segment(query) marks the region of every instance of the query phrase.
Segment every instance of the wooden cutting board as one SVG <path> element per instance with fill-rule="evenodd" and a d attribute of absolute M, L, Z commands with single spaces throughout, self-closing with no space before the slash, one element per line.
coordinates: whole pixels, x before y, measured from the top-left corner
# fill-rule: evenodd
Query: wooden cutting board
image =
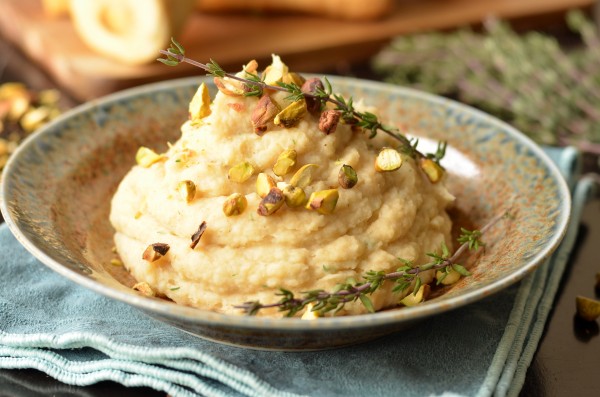
<path fill-rule="evenodd" d="M 559 13 L 571 8 L 590 7 L 594 0 L 397 0 L 393 12 L 385 19 L 369 22 L 351 22 L 301 15 L 250 15 L 234 14 L 216 15 L 197 13 L 191 15 L 180 39 L 190 57 L 205 62 L 211 58 L 226 68 L 237 70 L 248 60 L 256 59 L 264 66 L 273 52 L 279 54 L 292 69 L 307 72 L 331 71 L 338 63 L 365 60 L 376 52 L 391 38 L 397 35 L 427 30 L 451 28 L 480 22 L 491 15 L 508 19 L 531 17 Z M 80 100 L 88 100 L 120 89 L 153 81 L 201 73 L 187 64 L 172 68 L 157 63 L 136 67 L 118 64 L 91 51 L 78 37 L 69 19 L 49 19 L 42 13 L 41 0 L 2 0 L 0 4 L 0 33 L 13 42 L 38 63 L 62 86 Z"/>

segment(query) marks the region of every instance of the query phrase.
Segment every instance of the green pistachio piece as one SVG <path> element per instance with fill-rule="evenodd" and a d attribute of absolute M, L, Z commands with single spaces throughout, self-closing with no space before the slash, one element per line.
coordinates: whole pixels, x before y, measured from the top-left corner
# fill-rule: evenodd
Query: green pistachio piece
<path fill-rule="evenodd" d="M 341 187 L 345 189 L 349 189 L 355 186 L 358 181 L 358 177 L 356 172 L 351 166 L 344 164 L 340 169 L 338 176 L 338 181 Z"/>
<path fill-rule="evenodd" d="M 117 267 L 123 266 L 123 262 L 121 260 L 114 258 L 110 260 L 110 264 Z"/>
<path fill-rule="evenodd" d="M 427 176 L 429 180 L 433 183 L 438 182 L 442 177 L 444 172 L 441 166 L 431 159 L 427 158 L 422 158 L 420 161 L 420 166 Z"/>
<path fill-rule="evenodd" d="M 289 84 L 294 84 L 298 86 L 298 87 L 302 87 L 306 80 L 299 74 L 295 72 L 289 72 L 284 75 L 282 79 L 282 82 Z"/>
<path fill-rule="evenodd" d="M 291 208 L 303 206 L 306 202 L 306 194 L 302 188 L 293 186 L 294 185 L 289 184 L 282 189 L 285 198 L 285 202 L 287 206 Z"/>
<path fill-rule="evenodd" d="M 261 201 L 258 206 L 257 213 L 262 216 L 267 216 L 271 215 L 279 209 L 283 204 L 285 200 L 285 197 L 280 189 L 274 186 L 265 197 Z"/>
<path fill-rule="evenodd" d="M 241 83 L 235 80 L 228 78 L 223 78 L 215 77 L 213 80 L 215 84 L 219 91 L 228 96 L 240 97 L 244 96 L 245 92 Z"/>
<path fill-rule="evenodd" d="M 322 316 L 320 312 L 318 311 L 313 311 L 314 305 L 312 302 L 306 305 L 305 310 L 302 316 L 301 315 L 301 320 L 315 320 Z"/>
<path fill-rule="evenodd" d="M 272 121 L 276 115 L 280 112 L 280 110 L 276 103 L 272 100 L 268 94 L 263 94 L 253 110 L 251 117 L 251 122 L 254 128 L 255 133 L 260 136 L 266 132 L 268 123 Z"/>
<path fill-rule="evenodd" d="M 139 292 L 143 295 L 149 297 L 155 297 L 156 293 L 152 287 L 146 282 L 139 282 L 132 287 L 132 289 Z"/>
<path fill-rule="evenodd" d="M 581 296 L 576 296 L 576 307 L 578 316 L 587 321 L 595 321 L 600 315 L 600 301 L 599 301 Z"/>
<path fill-rule="evenodd" d="M 32 132 L 41 126 L 47 121 L 49 120 L 50 112 L 50 108 L 44 106 L 40 106 L 42 107 L 32 108 L 26 111 L 22 116 L 20 120 L 20 124 L 23 129 L 27 132 Z"/>
<path fill-rule="evenodd" d="M 306 164 L 299 169 L 293 176 L 290 181 L 290 185 L 302 188 L 306 187 L 312 182 L 312 178 L 313 172 L 319 166 L 315 164 Z"/>
<path fill-rule="evenodd" d="M 177 190 L 181 198 L 188 203 L 190 203 L 194 199 L 196 192 L 196 186 L 193 181 L 188 180 L 184 180 L 184 181 L 179 182 L 177 186 Z"/>
<path fill-rule="evenodd" d="M 162 243 L 153 243 L 148 246 L 143 253 L 142 259 L 150 262 L 154 262 L 164 256 L 169 251 L 170 247 L 168 244 Z"/>
<path fill-rule="evenodd" d="M 460 273 L 459 273 L 455 270 L 451 268 L 450 267 L 448 272 L 446 272 L 441 270 L 437 270 L 435 276 L 438 281 L 439 284 L 446 285 L 450 285 L 455 283 L 458 282 L 461 277 Z"/>
<path fill-rule="evenodd" d="M 153 164 L 163 159 L 164 156 L 158 154 L 151 149 L 142 146 L 138 150 L 135 157 L 137 164 L 145 168 L 149 167 Z"/>
<path fill-rule="evenodd" d="M 401 154 L 396 150 L 392 148 L 383 148 L 379 153 L 376 158 L 375 163 L 375 167 L 376 171 L 381 172 L 387 172 L 396 170 L 400 168 L 403 162 Z"/>
<path fill-rule="evenodd" d="M 267 66 L 264 71 L 262 78 L 265 83 L 269 85 L 275 85 L 283 79 L 286 74 L 288 74 L 289 70 L 288 66 L 284 64 L 279 56 L 273 54 L 271 65 Z"/>
<path fill-rule="evenodd" d="M 254 173 L 254 167 L 250 163 L 246 162 L 242 162 L 237 164 L 230 169 L 228 173 L 228 178 L 233 182 L 238 183 L 242 183 L 248 180 Z"/>
<path fill-rule="evenodd" d="M 277 186 L 274 180 L 270 175 L 263 173 L 259 173 L 257 177 L 256 184 L 256 190 L 259 197 L 264 198 L 269 192 L 272 188 Z"/>
<path fill-rule="evenodd" d="M 192 122 L 196 122 L 207 116 L 211 114 L 210 103 L 211 99 L 209 93 L 208 88 L 205 83 L 201 83 L 189 105 L 189 117 Z"/>
<path fill-rule="evenodd" d="M 247 200 L 245 196 L 239 193 L 234 193 L 228 197 L 223 204 L 223 212 L 227 217 L 239 215 L 243 213 L 247 207 Z"/>
<path fill-rule="evenodd" d="M 315 210 L 322 214 L 330 214 L 334 212 L 337 202 L 339 198 L 339 194 L 337 189 L 330 189 L 326 190 L 318 191 L 312 193 L 305 208 Z"/>
<path fill-rule="evenodd" d="M 406 306 L 414 306 L 424 301 L 429 293 L 431 287 L 427 284 L 422 284 L 416 294 L 412 293 L 409 294 L 399 301 L 400 303 Z"/>
<path fill-rule="evenodd" d="M 59 102 L 61 96 L 60 91 L 54 89 L 41 90 L 38 96 L 38 100 L 40 104 L 53 107 L 54 106 Z"/>
<path fill-rule="evenodd" d="M 290 172 L 293 167 L 294 167 L 296 163 L 297 153 L 294 149 L 288 149 L 283 152 L 279 155 L 273 168 L 273 172 L 278 176 L 283 176 Z"/>
<path fill-rule="evenodd" d="M 294 126 L 307 112 L 307 107 L 305 99 L 301 99 L 291 103 L 275 116 L 274 121 L 274 125 L 281 125 L 286 128 L 290 128 Z"/>

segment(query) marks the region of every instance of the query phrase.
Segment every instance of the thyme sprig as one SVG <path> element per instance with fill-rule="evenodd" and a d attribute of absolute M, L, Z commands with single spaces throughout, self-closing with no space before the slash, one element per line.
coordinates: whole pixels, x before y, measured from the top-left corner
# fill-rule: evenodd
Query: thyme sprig
<path fill-rule="evenodd" d="M 341 116 L 345 123 L 356 125 L 370 132 L 370 138 L 375 137 L 380 130 L 399 142 L 403 152 L 414 158 L 433 158 L 438 163 L 445 152 L 445 142 L 443 142 L 444 151 L 433 154 L 423 154 L 416 149 L 416 144 L 404 135 L 400 133 L 398 129 L 381 123 L 377 116 L 370 112 L 359 112 L 355 108 L 351 97 L 347 99 L 340 95 L 333 92 L 330 82 L 325 78 L 323 79 L 324 89 L 319 89 L 314 93 L 305 93 L 297 84 L 280 82 L 275 85 L 269 85 L 256 74 L 245 72 L 246 78 L 225 71 L 218 63 L 211 59 L 208 63 L 201 63 L 185 56 L 185 50 L 182 45 L 172 38 L 170 47 L 166 50 L 159 51 L 167 58 L 158 58 L 157 60 L 168 66 L 176 66 L 182 62 L 201 68 L 209 75 L 219 78 L 229 78 L 244 83 L 246 88 L 244 96 L 261 96 L 264 90 L 275 90 L 289 93 L 287 98 L 293 101 L 305 98 L 314 98 L 322 104 L 329 102 L 335 105 L 337 110 L 341 112 Z"/>
<path fill-rule="evenodd" d="M 484 22 L 482 30 L 460 29 L 453 32 L 427 32 L 397 37 L 373 59 L 373 67 L 389 82 L 447 96 L 477 107 L 512 124 L 540 144 L 553 145 L 574 145 L 586 152 L 600 154 L 600 87 L 597 83 L 600 79 L 600 32 L 594 19 L 578 8 L 566 13 L 566 24 L 574 34 L 567 35 L 568 41 L 559 40 L 555 35 L 537 31 L 517 32 L 505 21 L 490 19 Z"/>
<path fill-rule="evenodd" d="M 440 270 L 443 274 L 437 281 L 438 285 L 452 269 L 463 276 L 470 276 L 471 274 L 465 267 L 458 263 L 458 259 L 468 250 L 476 251 L 485 246 L 481 239 L 484 234 L 508 214 L 508 209 L 497 215 L 480 229 L 471 231 L 461 228 L 462 233 L 458 240 L 462 244 L 452 255 L 446 245 L 442 244 L 440 253 L 430 253 L 426 254 L 433 260 L 420 266 L 412 267 L 412 262 L 399 258 L 403 265 L 393 272 L 389 273 L 372 270 L 365 273 L 362 281 L 349 280 L 345 283 L 338 284 L 333 290 L 329 291 L 319 289 L 302 292 L 302 297 L 296 297 L 294 293 L 282 287 L 276 295 L 282 297 L 279 301 L 268 304 L 263 304 L 258 301 L 250 301 L 234 307 L 242 310 L 249 315 L 256 315 L 260 310 L 270 308 L 277 308 L 287 316 L 291 317 L 306 308 L 308 304 L 313 304 L 312 310 L 322 314 L 332 311 L 336 313 L 344 308 L 345 304 L 359 300 L 370 313 L 376 311 L 368 295 L 376 291 L 386 282 L 391 281 L 395 283 L 393 292 L 402 292 L 409 288 L 414 283 L 413 291 L 415 295 L 421 286 L 420 273 L 429 270 Z"/>

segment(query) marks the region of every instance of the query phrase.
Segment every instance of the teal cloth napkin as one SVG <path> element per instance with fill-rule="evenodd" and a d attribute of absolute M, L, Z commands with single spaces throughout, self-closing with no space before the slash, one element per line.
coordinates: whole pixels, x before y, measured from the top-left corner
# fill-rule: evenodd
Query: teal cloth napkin
<path fill-rule="evenodd" d="M 592 190 L 593 182 L 585 178 L 578 180 L 580 157 L 575 149 L 546 149 L 573 189 L 573 210 L 567 235 L 554 255 L 537 270 L 521 282 L 481 301 L 426 320 L 405 331 L 357 346 L 318 352 L 278 352 L 250 350 L 217 344 L 197 338 L 150 318 L 128 305 L 100 296 L 61 277 L 33 258 L 13 237 L 5 225 L 0 228 L 0 244 L 3 253 L 0 265 L 0 368 L 35 368 L 67 384 L 87 385 L 109 379 L 127 386 L 146 386 L 166 392 L 174 397 L 201 396 L 441 396 L 516 396 L 522 386 L 527 368 L 537 347 L 561 277 L 576 237 L 582 208 Z"/>

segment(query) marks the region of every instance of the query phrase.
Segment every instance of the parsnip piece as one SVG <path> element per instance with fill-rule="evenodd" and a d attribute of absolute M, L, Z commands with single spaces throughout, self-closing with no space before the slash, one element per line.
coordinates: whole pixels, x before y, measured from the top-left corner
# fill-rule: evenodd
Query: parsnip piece
<path fill-rule="evenodd" d="M 159 50 L 166 48 L 171 37 L 176 35 L 182 27 L 193 4 L 194 0 L 71 0 L 71 13 L 76 30 L 86 44 L 97 52 L 122 63 L 134 65 L 147 63 L 159 57 Z"/>

